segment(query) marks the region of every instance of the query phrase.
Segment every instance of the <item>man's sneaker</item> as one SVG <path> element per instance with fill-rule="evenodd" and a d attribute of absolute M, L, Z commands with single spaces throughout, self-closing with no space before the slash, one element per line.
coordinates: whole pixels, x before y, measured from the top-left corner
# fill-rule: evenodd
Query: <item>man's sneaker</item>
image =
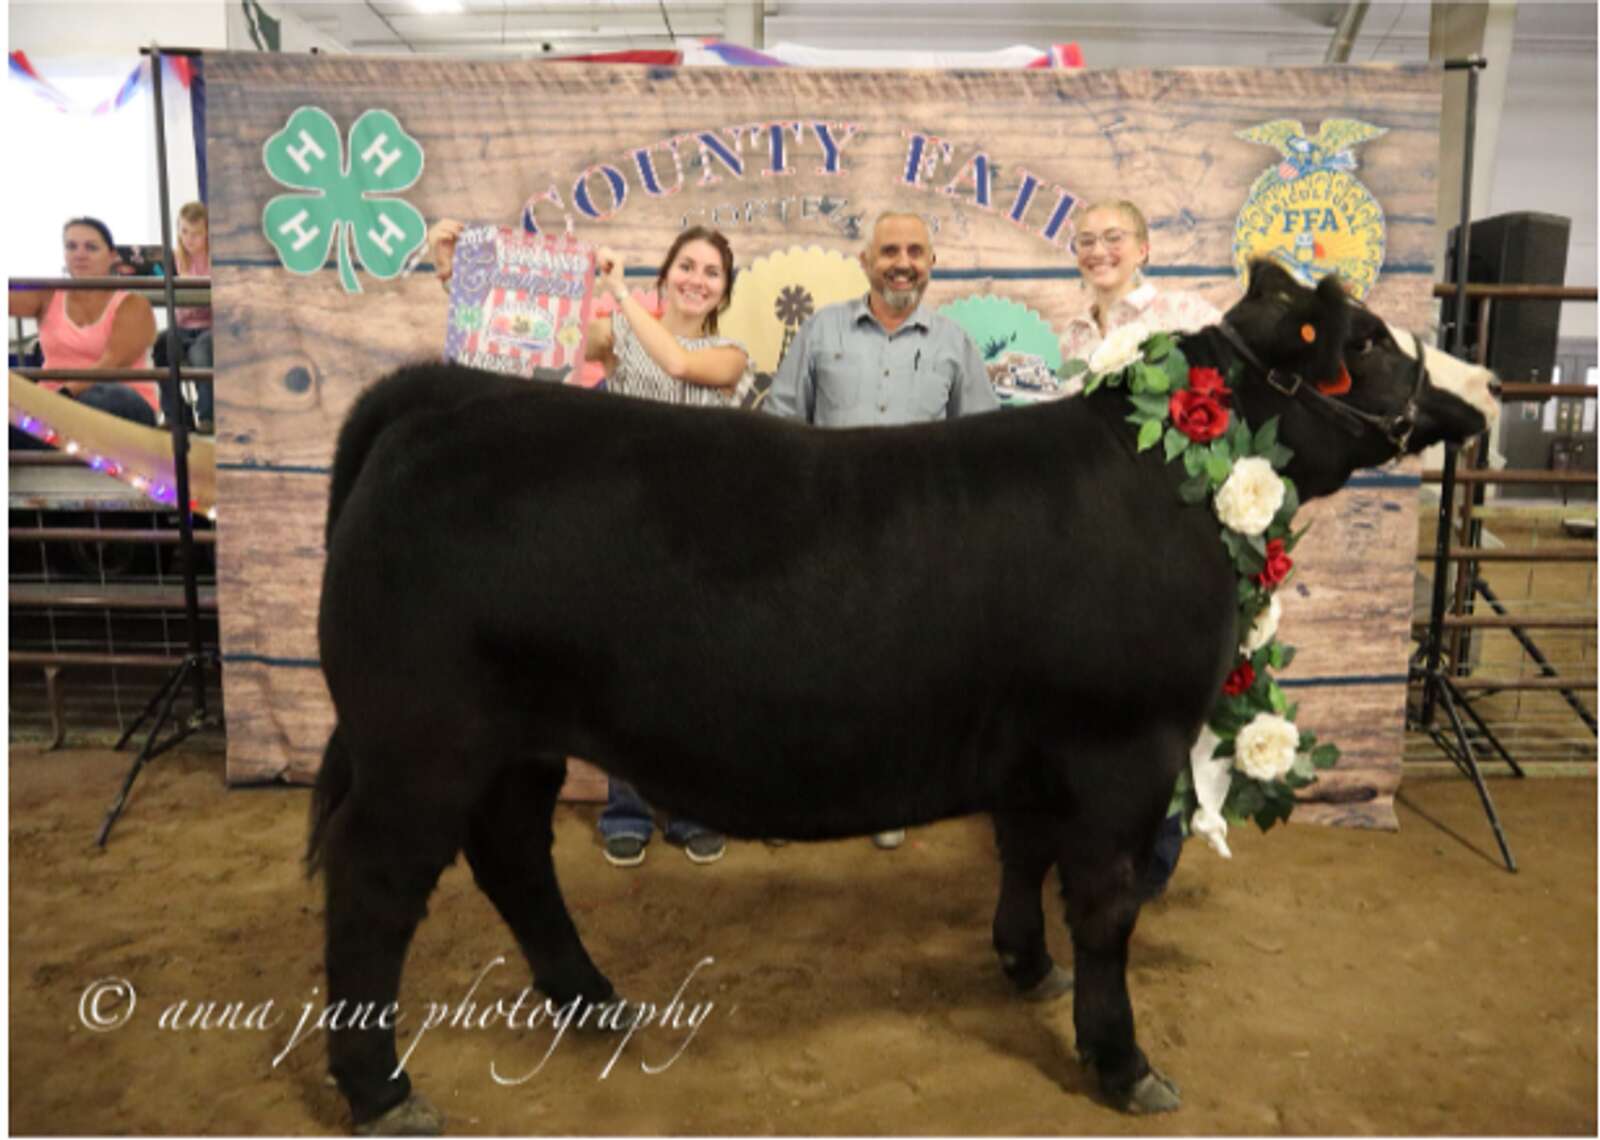
<path fill-rule="evenodd" d="M 645 860 L 646 841 L 632 835 L 620 835 L 607 838 L 604 843 L 604 856 L 608 863 L 620 867 L 632 867 L 640 865 Z"/>
<path fill-rule="evenodd" d="M 902 845 L 906 839 L 907 833 L 905 829 L 895 829 L 874 834 L 871 839 L 877 848 L 885 850 L 895 849 Z"/>
<path fill-rule="evenodd" d="M 722 858 L 726 849 L 726 841 L 722 835 L 714 833 L 700 833 L 689 838 L 684 845 L 685 854 L 691 862 L 702 865 L 716 862 Z"/>

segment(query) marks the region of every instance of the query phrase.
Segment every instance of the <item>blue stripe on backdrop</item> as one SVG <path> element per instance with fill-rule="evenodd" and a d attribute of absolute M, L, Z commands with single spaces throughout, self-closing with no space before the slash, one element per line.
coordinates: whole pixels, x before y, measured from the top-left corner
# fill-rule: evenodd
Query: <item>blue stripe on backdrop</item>
<path fill-rule="evenodd" d="M 320 660 L 316 658 L 293 658 L 273 657 L 249 653 L 224 653 L 221 660 L 227 664 L 262 664 L 270 667 L 293 668 L 320 668 Z"/>
<path fill-rule="evenodd" d="M 1421 486 L 1421 476 L 1414 474 L 1391 473 L 1375 470 L 1354 474 L 1346 483 L 1346 488 L 1404 488 Z"/>
<path fill-rule="evenodd" d="M 1388 685 L 1405 683 L 1408 679 L 1408 674 L 1377 674 L 1373 675 L 1336 675 L 1300 678 L 1276 678 L 1278 684 L 1284 688 L 1344 687 L 1364 685 Z"/>
<path fill-rule="evenodd" d="M 331 474 L 332 466 L 304 465 L 280 465 L 258 462 L 223 462 L 216 465 L 219 470 L 319 475 L 327 476 Z"/>

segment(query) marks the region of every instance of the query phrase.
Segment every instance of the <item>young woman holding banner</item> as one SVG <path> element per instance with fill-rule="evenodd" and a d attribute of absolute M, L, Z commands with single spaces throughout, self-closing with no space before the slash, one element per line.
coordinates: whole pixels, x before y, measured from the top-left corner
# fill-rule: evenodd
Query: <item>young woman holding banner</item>
<path fill-rule="evenodd" d="M 613 315 L 592 320 L 586 333 L 585 356 L 606 366 L 608 392 L 673 403 L 713 407 L 736 407 L 753 382 L 753 367 L 745 347 L 717 333 L 718 316 L 728 308 L 736 274 L 731 247 L 721 232 L 698 226 L 682 231 L 670 246 L 656 278 L 661 315 L 654 315 L 625 285 L 623 257 L 608 248 L 599 250 L 600 286 L 614 301 Z M 654 827 L 651 809 L 626 782 L 610 780 L 607 805 L 598 822 L 607 861 L 620 867 L 641 864 Z M 689 820 L 673 817 L 664 828 L 667 842 L 682 846 L 690 861 L 703 864 L 718 861 L 725 852 L 725 837 Z M 455 243 L 463 227 L 459 221 L 444 218 L 433 227 L 428 238 L 437 274 L 447 284 L 451 275 Z"/>

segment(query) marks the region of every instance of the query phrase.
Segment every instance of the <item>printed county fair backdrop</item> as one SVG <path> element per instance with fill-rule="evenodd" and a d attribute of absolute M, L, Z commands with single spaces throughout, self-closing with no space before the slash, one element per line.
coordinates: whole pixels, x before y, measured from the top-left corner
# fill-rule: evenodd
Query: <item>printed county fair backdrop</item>
<path fill-rule="evenodd" d="M 219 568 L 230 781 L 309 780 L 318 765 L 332 715 L 318 667 L 315 625 L 329 469 L 338 425 L 362 388 L 401 362 L 440 354 L 447 300 L 423 258 L 424 223 L 445 216 L 564 232 L 621 249 L 642 286 L 680 227 L 707 222 L 727 232 L 744 270 L 726 326 L 768 371 L 808 311 L 865 289 L 853 257 L 874 214 L 891 206 L 929 217 L 940 262 L 927 299 L 961 319 L 988 355 L 1021 350 L 1055 365 L 1054 336 L 1086 302 L 1068 247 L 1078 205 L 1105 197 L 1134 198 L 1150 218 L 1156 284 L 1197 290 L 1223 309 L 1233 300 L 1245 256 L 1270 253 L 1313 277 L 1335 269 L 1393 323 L 1427 325 L 1442 73 L 1423 67 L 1338 67 L 1274 70 L 911 72 L 695 69 L 217 54 L 206 56 L 218 370 Z M 1393 827 L 1412 598 L 1417 468 L 1362 473 L 1348 491 L 1305 512 L 1316 520 L 1286 602 L 1285 636 L 1302 650 L 1283 680 L 1302 703 L 1300 722 L 1345 751 L 1296 818 Z M 594 779 L 577 767 L 568 791 L 593 795 Z"/>

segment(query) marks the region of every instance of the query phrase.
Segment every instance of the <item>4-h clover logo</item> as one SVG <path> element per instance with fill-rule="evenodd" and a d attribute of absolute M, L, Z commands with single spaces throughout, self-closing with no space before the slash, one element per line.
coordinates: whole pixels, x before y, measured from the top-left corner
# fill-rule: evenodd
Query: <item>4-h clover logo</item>
<path fill-rule="evenodd" d="M 301 107 L 292 114 L 283 129 L 268 139 L 263 149 L 264 164 L 274 180 L 293 189 L 312 193 L 278 195 L 266 204 L 262 218 L 263 230 L 286 268 L 297 274 L 312 274 L 326 264 L 330 246 L 337 242 L 340 280 L 347 292 L 362 292 L 351 263 L 348 237 L 353 237 L 360 264 L 375 277 L 386 281 L 398 275 L 410 254 L 424 242 L 427 228 L 421 213 L 404 200 L 371 196 L 405 191 L 418 180 L 423 170 L 423 149 L 387 110 L 368 110 L 358 118 L 349 131 L 348 164 L 336 122 L 319 107 Z"/>

